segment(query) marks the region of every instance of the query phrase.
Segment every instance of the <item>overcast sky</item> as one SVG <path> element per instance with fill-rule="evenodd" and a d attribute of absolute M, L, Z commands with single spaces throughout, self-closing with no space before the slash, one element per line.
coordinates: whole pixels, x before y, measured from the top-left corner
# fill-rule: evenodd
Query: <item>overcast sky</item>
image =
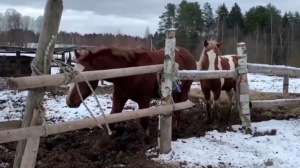
<path fill-rule="evenodd" d="M 143 36 L 148 25 L 150 33 L 154 33 L 157 29 L 160 15 L 165 11 L 164 6 L 169 2 L 177 4 L 181 2 L 181 0 L 63 0 L 64 9 L 60 26 L 60 29 L 68 32 L 91 33 L 111 33 L 116 34 L 120 28 L 121 34 L 127 34 L 132 35 Z M 219 5 L 223 2 L 225 3 L 229 11 L 235 2 L 237 2 L 241 8 L 243 13 L 253 6 L 260 5 L 264 6 L 270 2 L 273 4 L 283 12 L 288 11 L 294 12 L 300 9 L 300 0 L 222 0 L 224 1 L 216 0 L 210 0 L 209 2 L 212 6 L 214 13 L 218 5 Z M 4 12 L 8 8 L 13 8 L 25 15 L 36 17 L 40 15 L 43 15 L 46 2 L 46 0 L 0 0 L 0 12 Z M 202 7 L 205 1 L 198 1 Z"/>

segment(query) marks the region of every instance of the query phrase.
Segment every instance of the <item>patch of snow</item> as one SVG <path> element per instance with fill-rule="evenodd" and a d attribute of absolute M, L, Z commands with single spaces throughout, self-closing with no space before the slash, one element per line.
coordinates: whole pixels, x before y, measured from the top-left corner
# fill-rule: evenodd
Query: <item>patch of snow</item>
<path fill-rule="evenodd" d="M 16 56 L 16 53 L 0 53 L 0 56 L 8 56 L 9 57 Z M 21 53 L 21 57 L 22 56 L 35 57 L 35 54 L 25 53 Z"/>
<path fill-rule="evenodd" d="M 48 96 L 49 93 L 44 96 L 44 106 L 46 110 L 46 120 L 50 120 L 52 122 L 61 122 L 82 119 L 92 117 L 88 111 L 82 103 L 78 108 L 71 108 L 67 107 L 66 102 L 66 95 L 62 96 L 56 96 L 55 98 L 52 96 Z M 26 99 L 28 92 L 26 91 L 20 91 L 22 92 L 6 90 L 0 92 L 0 110 L 3 110 L 0 114 L 0 121 L 15 120 L 21 120 L 24 112 L 25 111 Z M 104 95 L 97 95 L 97 97 L 103 110 L 106 115 L 109 115 L 112 107 L 112 99 L 111 101 L 112 95 L 110 94 L 106 94 Z M 103 116 L 93 96 L 90 96 L 84 101 L 89 108 L 95 116 Z M 123 111 L 127 111 L 138 110 L 138 104 L 131 100 L 128 100 L 126 103 Z"/>
<path fill-rule="evenodd" d="M 270 76 L 261 74 L 256 74 L 248 73 L 248 75 L 249 89 L 252 90 L 263 92 L 269 92 L 282 93 L 283 91 L 283 77 L 274 76 Z M 300 93 L 300 79 L 298 78 L 290 78 L 289 81 L 289 93 Z"/>
<path fill-rule="evenodd" d="M 215 130 L 206 133 L 205 137 L 197 138 L 182 139 L 172 142 L 172 150 L 169 154 L 161 155 L 157 158 L 153 158 L 154 160 L 163 162 L 174 163 L 186 163 L 186 167 L 198 167 L 210 165 L 214 167 L 225 166 L 236 168 L 241 167 L 253 168 L 260 167 L 277 167 L 284 168 L 299 167 L 300 163 L 300 120 L 280 121 L 276 120 L 267 121 L 256 123 L 252 123 L 252 127 L 257 127 L 259 131 L 271 130 L 272 129 L 277 129 L 276 135 L 272 136 L 266 136 L 252 137 L 251 135 L 247 135 L 239 131 L 240 125 L 234 125 L 233 128 L 236 132 L 232 132 L 220 133 Z"/>

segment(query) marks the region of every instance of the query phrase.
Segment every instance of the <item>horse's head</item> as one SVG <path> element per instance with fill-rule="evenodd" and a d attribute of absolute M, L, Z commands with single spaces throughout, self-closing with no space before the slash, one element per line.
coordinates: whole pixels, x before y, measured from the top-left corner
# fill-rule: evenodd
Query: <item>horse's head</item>
<path fill-rule="evenodd" d="M 74 65 L 74 70 L 76 70 L 80 72 L 86 71 L 90 71 L 95 70 L 95 68 L 93 64 L 94 61 L 93 54 L 91 51 L 89 51 L 85 53 L 80 53 L 75 50 L 75 54 L 77 62 L 75 66 Z M 71 83 L 69 89 L 67 96 L 66 101 L 67 106 L 73 108 L 79 107 L 82 102 L 81 100 L 76 86 L 75 83 Z M 83 99 L 86 99 L 91 93 L 91 91 L 89 87 L 85 81 L 83 82 L 78 82 L 78 86 Z M 98 80 L 94 81 L 89 81 L 89 82 L 94 90 L 95 89 L 98 85 Z"/>
<path fill-rule="evenodd" d="M 216 69 L 216 65 L 218 65 L 219 58 L 221 55 L 220 48 L 222 44 L 216 41 L 211 39 L 212 40 L 207 41 L 206 39 L 204 42 L 204 46 L 202 54 L 200 60 L 200 64 L 201 70 L 214 70 Z"/>

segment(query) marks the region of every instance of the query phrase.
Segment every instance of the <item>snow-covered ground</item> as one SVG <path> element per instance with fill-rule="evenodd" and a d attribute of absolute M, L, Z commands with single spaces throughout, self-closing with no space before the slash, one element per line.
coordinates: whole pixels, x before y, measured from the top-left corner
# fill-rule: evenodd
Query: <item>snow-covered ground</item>
<path fill-rule="evenodd" d="M 243 167 L 248 168 L 291 168 L 300 166 L 300 118 L 287 121 L 281 121 L 273 120 L 262 122 L 252 123 L 252 128 L 257 128 L 257 131 L 265 131 L 274 129 L 278 130 L 275 136 L 265 136 L 253 137 L 250 135 L 246 135 L 239 131 L 240 125 L 234 125 L 232 128 L 238 132 L 231 132 L 221 133 L 216 131 L 216 130 L 206 133 L 205 137 L 197 138 L 180 139 L 172 142 L 172 150 L 169 154 L 161 155 L 157 158 L 152 159 L 157 161 L 181 165 L 181 167 L 199 167 L 211 165 L 212 167 L 231 168 L 239 168 Z M 248 78 L 250 90 L 265 92 L 282 93 L 283 87 L 283 77 L 270 76 L 259 74 L 248 74 Z M 290 78 L 289 81 L 289 93 L 300 93 L 300 79 Z M 200 88 L 200 83 L 194 82 L 191 88 Z M 149 155 L 155 154 L 150 149 L 147 153 Z"/>
<path fill-rule="evenodd" d="M 175 163 L 183 165 L 186 167 L 199 167 L 211 165 L 212 167 L 249 168 L 263 168 L 267 167 L 272 168 L 298 168 L 300 164 L 300 124 L 299 120 L 285 120 L 283 121 L 272 120 L 264 122 L 254 123 L 251 125 L 257 128 L 258 131 L 270 131 L 275 128 L 277 131 L 275 136 L 264 136 L 252 137 L 251 135 L 247 135 L 239 131 L 240 125 L 234 125 L 233 128 L 236 132 L 231 132 L 221 133 L 214 130 L 206 133 L 205 137 L 197 138 L 182 139 L 172 142 L 172 150 L 169 154 L 161 155 L 153 160 L 170 163 Z M 149 149 L 148 155 L 153 154 Z"/>
<path fill-rule="evenodd" d="M 273 168 L 299 167 L 300 163 L 300 129 L 299 120 L 283 121 L 270 120 L 265 122 L 253 123 L 253 127 L 257 127 L 260 130 L 264 130 L 277 129 L 277 134 L 273 136 L 252 137 L 244 134 L 238 131 L 239 125 L 232 126 L 238 132 L 232 132 L 220 133 L 216 131 L 207 132 L 206 137 L 196 138 L 182 139 L 172 142 L 172 152 L 166 155 L 160 155 L 160 157 L 154 159 L 161 162 L 185 163 L 187 167 L 199 167 L 209 165 L 216 167 L 221 166 L 224 164 L 228 167 L 275 167 Z M 53 97 L 48 92 L 45 97 L 44 105 L 46 109 L 46 120 L 48 123 L 57 122 L 61 122 L 91 117 L 83 104 L 78 108 L 73 109 L 66 106 L 66 95 Z M 27 91 L 20 92 L 16 91 L 0 91 L 0 121 L 15 120 L 20 120 L 24 111 L 26 101 Z M 249 85 L 251 90 L 282 93 L 283 77 L 269 76 L 258 74 L 248 74 Z M 97 95 L 106 114 L 109 114 L 112 104 L 110 93 L 105 95 Z M 102 116 L 93 96 L 89 96 L 85 102 L 92 111 L 95 116 Z M 300 93 L 300 79 L 290 79 L 289 84 L 289 93 Z M 138 108 L 136 103 L 130 100 L 126 103 L 124 111 L 130 111 Z M 200 88 L 199 82 L 194 82 L 192 88 Z M 51 74 L 56 74 L 59 70 L 54 68 Z M 112 85 L 107 82 L 103 85 Z"/>

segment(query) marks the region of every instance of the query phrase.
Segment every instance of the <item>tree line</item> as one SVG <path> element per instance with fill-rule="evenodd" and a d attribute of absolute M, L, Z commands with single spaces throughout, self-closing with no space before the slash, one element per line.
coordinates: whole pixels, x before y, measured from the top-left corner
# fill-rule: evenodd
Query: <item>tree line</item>
<path fill-rule="evenodd" d="M 38 43 L 39 35 L 42 29 L 42 25 L 44 20 L 43 16 L 34 17 L 23 15 L 15 9 L 7 9 L 4 13 L 0 12 L 0 45 L 8 45 L 27 46 L 28 43 Z M 89 46 L 105 46 L 116 45 L 124 47 L 137 47 L 135 46 L 150 47 L 150 41 L 148 38 L 133 36 L 125 35 L 121 34 L 121 31 L 119 30 L 118 34 L 115 35 L 110 33 L 102 34 L 99 33 L 81 34 L 77 32 L 70 32 L 60 31 L 57 38 L 57 43 L 60 44 L 88 45 Z"/>
<path fill-rule="evenodd" d="M 219 5 L 214 12 L 209 2 L 205 3 L 202 8 L 198 2 L 189 2 L 182 0 L 179 4 L 169 3 L 165 7 L 165 12 L 159 16 L 160 19 L 158 31 L 153 35 L 153 39 L 155 47 L 160 48 L 164 47 L 165 31 L 173 26 L 177 29 L 176 34 L 176 44 L 187 48 L 194 53 L 196 59 L 199 59 L 203 46 L 203 40 L 213 38 L 223 42 L 222 50 L 222 54 L 232 54 L 236 53 L 236 44 L 242 41 L 246 43 L 248 54 L 248 58 L 249 62 L 272 64 L 282 64 L 294 66 L 300 66 L 300 37 L 300 17 L 299 12 L 286 12 L 282 13 L 280 9 L 270 3 L 265 6 L 254 6 L 242 14 L 240 6 L 236 3 L 229 9 L 224 3 Z"/>

